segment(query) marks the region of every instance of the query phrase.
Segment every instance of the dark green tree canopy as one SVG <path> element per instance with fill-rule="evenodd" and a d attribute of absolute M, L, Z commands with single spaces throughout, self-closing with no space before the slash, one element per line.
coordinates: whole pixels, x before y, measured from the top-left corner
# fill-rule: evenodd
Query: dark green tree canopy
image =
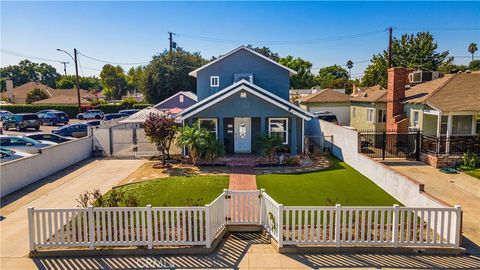
<path fill-rule="evenodd" d="M 104 88 L 103 87 L 101 80 L 97 77 L 93 76 L 88 77 L 84 77 L 80 76 L 79 79 L 80 88 L 86 90 L 96 91 L 100 91 Z M 71 89 L 75 88 L 76 83 L 76 79 L 74 75 L 66 75 L 68 76 L 62 75 L 64 76 L 59 77 L 56 82 L 56 88 L 63 89 Z"/>
<path fill-rule="evenodd" d="M 296 71 L 297 75 L 292 76 L 290 79 L 290 87 L 294 89 L 308 89 L 315 86 L 315 76 L 311 72 L 312 63 L 303 59 L 299 57 L 295 58 L 289 55 L 290 56 L 280 58 L 279 63 Z"/>
<path fill-rule="evenodd" d="M 115 99 L 120 99 L 122 96 L 127 94 L 128 88 L 127 79 L 123 69 L 119 66 L 115 66 L 108 64 L 104 65 L 100 74 L 100 77 L 103 85 L 106 90 L 107 97 Z"/>
<path fill-rule="evenodd" d="M 49 64 L 43 63 L 37 64 L 26 59 L 21 61 L 16 65 L 11 65 L 6 67 L 0 68 L 0 75 L 1 89 L 3 90 L 5 87 L 5 81 L 8 79 L 12 80 L 15 87 L 33 81 L 37 81 L 42 83 L 50 87 L 55 88 L 56 86 L 56 81 L 60 76 L 60 74 L 56 72 L 55 68 Z"/>
<path fill-rule="evenodd" d="M 246 46 L 248 47 L 247 48 L 251 49 L 277 62 L 279 62 L 280 58 L 279 54 L 275 52 L 274 52 L 268 47 L 262 46 L 264 47 L 254 47 L 254 46 L 250 44 Z"/>
<path fill-rule="evenodd" d="M 418 32 L 420 33 L 410 35 L 406 34 L 402 35 L 400 39 L 394 38 L 392 44 L 392 67 L 399 67 L 418 68 L 424 70 L 430 70 L 434 71 L 438 70 L 440 66 L 453 61 L 453 57 L 449 57 L 449 51 L 437 52 L 438 45 L 433 36 L 428 32 Z M 374 55 L 371 60 L 371 64 L 368 66 L 362 79 L 362 85 L 367 86 L 372 86 L 378 84 L 386 88 L 387 78 L 387 73 L 388 65 L 387 61 L 388 57 L 388 50 L 384 50 L 381 54 Z"/>
<path fill-rule="evenodd" d="M 333 65 L 320 69 L 319 73 L 316 77 L 316 81 L 318 85 L 322 88 L 332 88 L 334 89 L 345 88 L 347 83 L 348 78 L 348 74 L 347 70 L 342 67 L 337 65 Z"/>

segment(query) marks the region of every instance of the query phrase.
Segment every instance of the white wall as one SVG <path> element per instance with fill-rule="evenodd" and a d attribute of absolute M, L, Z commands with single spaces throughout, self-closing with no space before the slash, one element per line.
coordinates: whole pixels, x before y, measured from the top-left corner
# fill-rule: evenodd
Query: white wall
<path fill-rule="evenodd" d="M 27 157 L 3 163 L 0 166 L 0 198 L 19 189 L 70 166 L 91 156 L 92 150 L 92 137 L 86 137 L 55 145 L 42 149 L 42 153 Z"/>
<path fill-rule="evenodd" d="M 350 124 L 350 106 L 338 106 L 334 107 L 332 106 L 328 106 L 322 107 L 324 106 L 319 106 L 317 107 L 310 107 L 309 110 L 310 112 L 327 111 L 332 113 L 336 115 L 338 122 L 339 125 L 345 126 L 349 126 Z"/>
<path fill-rule="evenodd" d="M 412 179 L 391 169 L 383 164 L 379 163 L 365 155 L 358 152 L 358 133 L 354 130 L 343 127 L 320 120 L 320 132 L 322 136 L 333 136 L 327 140 L 331 141 L 332 154 L 344 161 L 362 174 L 367 177 L 380 187 L 406 206 L 419 207 L 446 207 L 446 205 L 439 201 L 424 193 L 419 191 L 419 183 Z M 331 142 L 324 142 L 326 147 Z"/>

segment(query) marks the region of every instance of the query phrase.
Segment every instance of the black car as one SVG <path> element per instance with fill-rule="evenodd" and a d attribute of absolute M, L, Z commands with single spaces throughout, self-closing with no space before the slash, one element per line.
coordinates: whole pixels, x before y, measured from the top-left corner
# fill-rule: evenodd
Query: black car
<path fill-rule="evenodd" d="M 42 141 L 51 141 L 57 143 L 61 143 L 73 140 L 71 138 L 67 138 L 56 134 L 44 133 L 37 133 L 35 134 L 30 134 L 25 136 L 27 137 L 35 140 Z"/>
<path fill-rule="evenodd" d="M 55 134 L 62 136 L 74 137 L 77 138 L 84 137 L 88 135 L 88 129 L 89 125 L 87 124 L 81 123 L 79 124 L 74 124 L 66 125 L 56 129 L 52 130 L 52 133 Z"/>
<path fill-rule="evenodd" d="M 11 115 L 5 118 L 3 122 L 3 130 L 7 130 L 11 128 L 15 128 L 18 132 L 19 131 L 29 128 L 34 128 L 35 130 L 39 130 L 40 128 L 41 122 L 37 114 L 33 114 L 29 113 L 31 114 L 19 114 Z"/>
<path fill-rule="evenodd" d="M 322 120 L 333 123 L 338 124 L 338 121 L 336 115 L 330 112 L 325 112 L 321 111 L 319 112 L 315 112 L 314 114 L 316 118 Z"/>
<path fill-rule="evenodd" d="M 122 114 L 127 117 L 141 110 L 137 109 L 127 109 L 125 110 L 121 110 L 120 109 L 119 114 Z"/>
<path fill-rule="evenodd" d="M 105 114 L 104 119 L 108 121 L 108 120 L 117 119 L 124 117 L 125 117 L 125 115 L 120 113 L 108 113 L 110 114 Z"/>
<path fill-rule="evenodd" d="M 93 121 L 89 121 L 85 123 L 90 126 L 94 126 L 97 127 L 101 125 L 101 121 L 99 120 L 95 120 Z"/>
<path fill-rule="evenodd" d="M 69 119 L 66 113 L 61 111 L 52 111 L 44 113 L 40 116 L 39 116 L 41 121 L 43 125 L 47 124 L 53 126 L 59 124 L 59 123 L 65 125 L 69 123 Z"/>

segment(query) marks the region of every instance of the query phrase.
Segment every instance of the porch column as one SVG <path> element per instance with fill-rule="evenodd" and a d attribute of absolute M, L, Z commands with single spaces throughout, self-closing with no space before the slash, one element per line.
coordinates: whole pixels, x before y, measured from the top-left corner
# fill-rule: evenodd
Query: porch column
<path fill-rule="evenodd" d="M 217 118 L 218 127 L 217 134 L 218 134 L 217 138 L 220 144 L 223 145 L 224 143 L 224 118 L 222 117 L 218 117 L 220 118 Z"/>
<path fill-rule="evenodd" d="M 301 141 L 302 139 L 301 144 L 301 153 L 302 155 L 305 154 L 305 121 L 302 117 L 301 122 Z"/>
<path fill-rule="evenodd" d="M 266 118 L 264 117 L 260 117 L 260 134 L 263 135 L 269 133 L 266 130 L 265 125 L 266 127 Z"/>
<path fill-rule="evenodd" d="M 437 136 L 436 154 L 439 154 L 440 150 L 440 146 L 441 128 L 441 116 L 442 118 L 441 112 L 438 112 L 437 117 L 437 127 L 436 138 Z"/>
<path fill-rule="evenodd" d="M 291 126 L 291 137 L 290 146 L 292 156 L 297 154 L 297 136 L 296 117 L 292 117 L 290 118 L 292 123 Z"/>
<path fill-rule="evenodd" d="M 453 117 L 450 113 L 448 116 L 447 126 L 446 143 L 446 148 L 445 153 L 448 154 L 449 154 L 450 150 L 450 138 L 452 131 L 452 123 Z"/>

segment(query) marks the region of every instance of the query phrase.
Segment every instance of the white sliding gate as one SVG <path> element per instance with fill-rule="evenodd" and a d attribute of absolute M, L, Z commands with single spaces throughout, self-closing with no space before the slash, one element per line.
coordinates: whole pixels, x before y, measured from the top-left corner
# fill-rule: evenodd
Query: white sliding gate
<path fill-rule="evenodd" d="M 459 247 L 461 232 L 461 207 L 447 208 L 435 208 L 401 207 L 397 205 L 390 207 L 343 207 L 339 205 L 326 207 L 292 206 L 284 206 L 278 203 L 262 190 L 250 191 L 225 191 L 210 204 L 199 207 L 129 207 L 107 208 L 40 209 L 28 208 L 28 215 L 30 246 L 31 251 L 47 247 L 86 247 L 91 248 L 107 246 L 144 246 L 150 249 L 154 246 L 195 245 L 210 247 L 213 241 L 219 237 L 228 225 L 261 225 L 278 243 L 280 247 L 285 245 L 380 246 L 398 247 L 402 246 L 421 247 L 427 246 L 436 247 Z"/>

